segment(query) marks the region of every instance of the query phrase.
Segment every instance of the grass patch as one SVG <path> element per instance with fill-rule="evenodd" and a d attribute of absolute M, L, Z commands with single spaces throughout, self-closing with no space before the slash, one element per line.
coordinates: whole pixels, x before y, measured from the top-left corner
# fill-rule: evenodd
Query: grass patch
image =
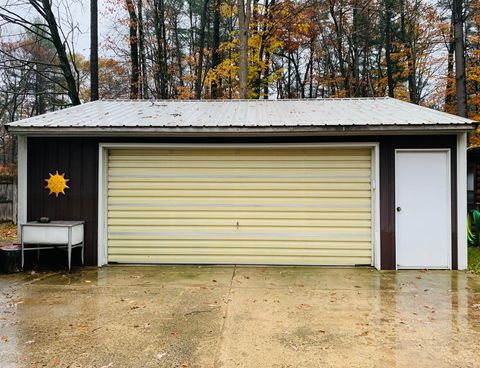
<path fill-rule="evenodd" d="M 480 247 L 469 247 L 468 250 L 468 269 L 476 273 L 480 273 Z"/>

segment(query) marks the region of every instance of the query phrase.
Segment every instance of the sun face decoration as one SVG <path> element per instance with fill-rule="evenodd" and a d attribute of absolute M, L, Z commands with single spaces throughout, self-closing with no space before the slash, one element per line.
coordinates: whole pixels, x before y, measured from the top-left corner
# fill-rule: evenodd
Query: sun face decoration
<path fill-rule="evenodd" d="M 45 187 L 45 188 L 50 190 L 50 191 L 49 195 L 54 194 L 55 194 L 57 198 L 58 196 L 61 192 L 64 196 L 65 194 L 64 190 L 69 188 L 70 187 L 66 184 L 69 182 L 69 179 L 64 179 L 65 173 L 59 174 L 57 170 L 55 174 L 53 174 L 49 173 L 50 177 L 49 178 L 44 180 L 48 183 Z"/>

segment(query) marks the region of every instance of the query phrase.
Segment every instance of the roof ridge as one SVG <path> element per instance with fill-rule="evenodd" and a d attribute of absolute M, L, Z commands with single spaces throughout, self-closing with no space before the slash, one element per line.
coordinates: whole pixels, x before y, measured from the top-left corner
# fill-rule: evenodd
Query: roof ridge
<path fill-rule="evenodd" d="M 103 102 L 126 102 L 131 103 L 148 102 L 155 103 L 159 102 L 166 103 L 177 103 L 175 102 L 184 103 L 203 103 L 207 102 L 211 103 L 222 102 L 227 102 L 231 103 L 240 102 L 307 102 L 330 101 L 363 101 L 368 100 L 372 101 L 379 100 L 387 100 L 393 98 L 387 97 L 358 97 L 342 98 L 332 97 L 330 98 L 308 98 L 286 99 L 103 99 L 97 100 Z"/>

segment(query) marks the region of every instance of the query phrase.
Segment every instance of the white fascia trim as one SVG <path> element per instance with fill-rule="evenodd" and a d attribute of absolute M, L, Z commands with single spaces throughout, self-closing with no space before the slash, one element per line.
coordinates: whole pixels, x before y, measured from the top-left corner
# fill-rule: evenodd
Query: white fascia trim
<path fill-rule="evenodd" d="M 27 140 L 27 136 L 23 135 L 19 135 L 17 138 L 17 158 L 18 162 L 17 183 L 17 197 L 18 199 L 17 222 L 19 238 L 21 235 L 21 225 L 27 223 L 27 172 L 28 174 L 27 165 L 28 149 Z"/>
<path fill-rule="evenodd" d="M 372 227 L 372 265 L 379 270 L 381 266 L 380 223 L 380 163 L 379 159 L 380 155 L 379 142 L 338 142 L 333 143 L 303 143 L 293 144 L 289 143 L 247 144 L 180 144 L 146 143 L 99 143 L 98 190 L 98 253 L 97 251 L 98 267 L 108 264 L 107 213 L 107 185 L 108 149 L 117 148 L 129 149 L 148 148 L 166 148 L 170 149 L 193 148 L 233 148 L 238 149 L 245 148 L 261 148 L 265 149 L 286 148 L 318 148 L 327 147 L 338 148 L 363 147 L 372 149 L 372 214 L 373 218 Z"/>
<path fill-rule="evenodd" d="M 467 133 L 459 133 L 457 136 L 457 210 L 457 252 L 458 270 L 466 270 L 468 267 L 468 255 L 467 232 Z"/>

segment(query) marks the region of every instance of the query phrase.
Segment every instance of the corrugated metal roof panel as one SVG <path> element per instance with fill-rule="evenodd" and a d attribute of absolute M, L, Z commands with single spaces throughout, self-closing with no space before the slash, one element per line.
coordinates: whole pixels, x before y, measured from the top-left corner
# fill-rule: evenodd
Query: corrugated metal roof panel
<path fill-rule="evenodd" d="M 131 128 L 131 130 L 140 130 L 144 128 L 243 128 L 317 127 L 370 126 L 394 126 L 421 125 L 425 126 L 446 125 L 471 125 L 475 121 L 390 98 L 359 98 L 354 99 L 266 100 L 202 100 L 198 101 L 186 100 L 157 101 L 135 100 L 106 100 L 91 102 L 81 105 L 10 123 L 9 128 L 12 132 L 30 129 L 55 128 L 59 130 L 73 128 Z"/>

